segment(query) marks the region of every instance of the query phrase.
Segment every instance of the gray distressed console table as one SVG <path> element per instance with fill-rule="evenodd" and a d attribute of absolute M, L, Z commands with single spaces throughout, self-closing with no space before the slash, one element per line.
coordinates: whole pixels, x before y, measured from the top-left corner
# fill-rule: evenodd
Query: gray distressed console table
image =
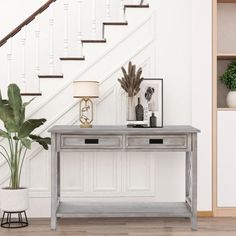
<path fill-rule="evenodd" d="M 51 177 L 51 229 L 56 229 L 58 217 L 186 217 L 191 219 L 191 228 L 197 230 L 197 133 L 200 131 L 190 126 L 169 126 L 162 128 L 128 128 L 124 126 L 99 126 L 85 129 L 78 126 L 55 126 L 49 130 L 52 136 Z M 155 202 L 140 202 L 98 203 L 100 204 L 85 202 L 65 202 L 60 200 L 60 152 L 81 151 L 81 152 L 92 151 L 111 151 L 142 152 L 186 152 L 186 190 L 184 202 L 161 203 Z"/>

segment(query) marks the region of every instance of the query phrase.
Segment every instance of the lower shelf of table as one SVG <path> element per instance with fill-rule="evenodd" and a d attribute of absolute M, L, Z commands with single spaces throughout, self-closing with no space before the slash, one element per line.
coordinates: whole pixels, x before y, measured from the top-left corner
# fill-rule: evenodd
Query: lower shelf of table
<path fill-rule="evenodd" d="M 158 203 L 154 202 L 108 202 L 104 203 L 98 202 L 60 202 L 57 211 L 57 217 L 191 217 L 191 212 L 189 208 L 185 202 Z"/>

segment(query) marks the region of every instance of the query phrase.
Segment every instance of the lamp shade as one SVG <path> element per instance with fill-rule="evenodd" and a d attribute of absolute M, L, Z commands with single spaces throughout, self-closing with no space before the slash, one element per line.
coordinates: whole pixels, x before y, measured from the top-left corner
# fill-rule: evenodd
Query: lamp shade
<path fill-rule="evenodd" d="M 75 81 L 73 82 L 74 92 L 74 98 L 81 98 L 85 97 L 94 98 L 98 98 L 99 96 L 99 82 L 95 81 Z"/>

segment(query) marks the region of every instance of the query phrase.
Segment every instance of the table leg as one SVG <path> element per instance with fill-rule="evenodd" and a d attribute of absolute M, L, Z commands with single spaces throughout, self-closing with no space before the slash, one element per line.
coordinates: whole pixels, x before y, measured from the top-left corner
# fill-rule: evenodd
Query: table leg
<path fill-rule="evenodd" d="M 192 167 L 192 211 L 191 222 L 191 226 L 193 230 L 197 230 L 197 134 L 193 133 L 195 134 L 192 134 L 192 153 L 191 157 Z"/>
<path fill-rule="evenodd" d="M 60 152 L 57 152 L 57 198 L 59 202 L 61 195 L 61 180 L 60 169 L 60 165 L 61 161 L 60 160 Z"/>
<path fill-rule="evenodd" d="M 190 209 L 191 207 L 191 200 L 192 202 L 191 193 L 192 180 L 191 171 L 191 152 L 186 152 L 185 167 L 185 198 L 186 202 L 189 206 Z"/>
<path fill-rule="evenodd" d="M 58 154 L 56 148 L 56 135 L 54 134 L 52 134 L 51 155 L 51 228 L 52 230 L 56 230 L 57 222 L 57 217 L 56 215 L 58 203 L 57 205 L 58 186 L 57 188 L 58 170 L 58 163 L 57 165 L 58 159 Z"/>

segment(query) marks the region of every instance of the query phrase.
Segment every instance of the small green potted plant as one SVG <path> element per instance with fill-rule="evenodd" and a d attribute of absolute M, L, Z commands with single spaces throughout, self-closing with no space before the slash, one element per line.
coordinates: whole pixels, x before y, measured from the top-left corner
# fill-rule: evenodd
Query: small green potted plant
<path fill-rule="evenodd" d="M 220 76 L 220 80 L 229 90 L 229 91 L 226 98 L 226 102 L 228 107 L 232 108 L 236 108 L 236 60 L 233 60 L 228 66 L 226 70 L 222 76 Z"/>
<path fill-rule="evenodd" d="M 22 100 L 19 87 L 15 84 L 10 84 L 8 87 L 8 99 L 3 99 L 0 91 L 0 121 L 4 123 L 5 130 L 0 129 L 0 137 L 4 139 L 0 142 L 0 154 L 5 160 L 9 168 L 10 176 L 10 182 L 8 187 L 5 187 L 0 190 L 1 210 L 7 212 L 16 212 L 25 211 L 28 207 L 28 189 L 20 185 L 21 176 L 23 164 L 26 156 L 27 150 L 31 149 L 32 142 L 36 142 L 39 144 L 45 149 L 47 150 L 52 140 L 49 137 L 43 138 L 32 133 L 35 129 L 42 125 L 46 122 L 46 119 L 25 119 L 25 108 L 33 99 L 23 104 Z"/>

